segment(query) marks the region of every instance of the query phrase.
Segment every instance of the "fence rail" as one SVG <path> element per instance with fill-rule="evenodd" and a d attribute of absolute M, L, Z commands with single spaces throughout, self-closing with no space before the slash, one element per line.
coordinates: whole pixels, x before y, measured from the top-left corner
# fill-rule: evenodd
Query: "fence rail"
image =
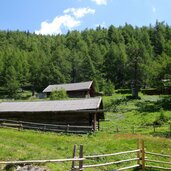
<path fill-rule="evenodd" d="M 113 165 L 113 170 L 118 171 L 127 170 L 135 168 L 139 169 L 143 171 L 147 168 L 153 168 L 163 170 L 171 170 L 171 168 L 167 167 L 164 167 L 164 165 L 171 165 L 171 162 L 163 161 L 159 160 L 155 160 L 145 157 L 145 155 L 151 155 L 159 157 L 170 158 L 171 158 L 171 156 L 169 155 L 156 153 L 150 152 L 145 151 L 144 145 L 144 141 L 142 140 L 138 140 L 137 147 L 137 149 L 135 150 L 126 151 L 109 154 L 104 154 L 94 155 L 84 156 L 83 145 L 80 145 L 79 152 L 79 156 L 77 156 L 77 147 L 78 146 L 74 145 L 72 158 L 62 159 L 42 160 L 38 160 L 18 161 L 0 161 L 1 166 L 2 165 L 9 165 L 14 164 L 12 165 L 29 164 L 36 164 L 53 163 L 68 162 L 72 162 L 71 169 L 69 170 L 74 171 L 82 171 L 87 169 L 88 168 L 98 168 L 106 166 Z M 94 162 L 94 161 L 98 162 L 95 160 L 91 160 L 93 159 L 103 157 L 101 158 L 108 157 L 122 155 L 129 154 L 133 154 L 131 153 L 135 153 L 137 157 L 133 158 L 129 158 L 127 159 L 114 161 L 102 163 L 96 164 L 98 163 L 92 164 L 85 164 L 86 161 L 90 160 Z M 115 169 L 117 165 L 120 164 L 134 162 L 132 161 L 136 161 L 137 163 L 133 165 Z M 147 164 L 148 162 L 162 164 L 162 166 L 148 165 Z"/>
<path fill-rule="evenodd" d="M 84 165 L 83 168 L 92 168 L 96 167 L 107 166 L 117 164 L 119 164 L 132 161 L 136 161 L 140 158 L 130 158 L 132 159 L 123 160 L 112 162 L 98 164 L 90 165 Z M 138 166 L 140 166 L 139 164 Z M 76 168 L 78 168 L 77 166 Z"/>
<path fill-rule="evenodd" d="M 162 132 L 162 130 L 167 131 L 167 132 L 171 137 L 171 122 L 170 124 L 166 124 L 161 126 L 156 125 L 142 126 L 138 126 L 124 127 L 116 125 L 109 127 L 105 127 L 101 126 L 101 129 L 105 131 L 109 131 L 107 130 L 111 131 L 112 130 L 114 132 L 118 133 L 122 132 L 131 133 L 135 134 L 133 133 L 138 133 L 142 131 L 149 130 L 153 132 L 153 133 Z"/>
<path fill-rule="evenodd" d="M 134 150 L 121 152 L 110 154 L 104 154 L 89 156 L 85 156 L 86 159 L 96 158 L 103 157 L 115 156 L 118 155 L 132 153 L 139 152 L 142 150 L 138 149 L 136 150 Z"/>
<path fill-rule="evenodd" d="M 164 165 L 171 165 L 171 162 L 170 162 L 159 160 L 145 159 L 145 162 L 148 163 L 156 163 Z M 145 152 L 146 155 L 150 155 L 159 157 L 162 158 L 160 157 L 165 158 L 171 158 L 171 155 L 162 154 L 150 152 Z M 155 166 L 151 165 L 146 165 L 146 168 L 152 168 L 166 170 L 171 170 L 171 167 L 168 168 L 168 167 Z"/>
<path fill-rule="evenodd" d="M 84 126 L 70 125 L 68 124 L 64 125 L 58 124 L 60 125 L 52 124 L 38 123 L 32 122 L 18 121 L 14 120 L 0 119 L 0 126 L 3 127 L 15 128 L 20 130 L 23 129 L 30 129 L 44 131 L 60 132 L 75 133 L 84 133 L 91 132 L 92 130 L 92 126 Z"/>

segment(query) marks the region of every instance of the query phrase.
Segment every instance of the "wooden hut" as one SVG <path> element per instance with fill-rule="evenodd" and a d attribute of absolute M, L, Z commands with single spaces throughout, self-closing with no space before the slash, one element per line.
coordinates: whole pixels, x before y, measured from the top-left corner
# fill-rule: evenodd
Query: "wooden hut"
<path fill-rule="evenodd" d="M 41 123 L 61 125 L 80 126 L 87 126 L 91 127 L 94 131 L 98 128 L 99 128 L 100 119 L 104 119 L 104 114 L 102 110 L 103 108 L 102 100 L 99 96 L 98 98 L 88 98 L 82 99 L 68 100 L 50 101 L 46 101 L 24 102 L 1 102 L 0 105 L 0 119 L 4 119 L 22 121 L 28 122 Z"/>
<path fill-rule="evenodd" d="M 62 84 L 50 85 L 43 90 L 43 94 L 44 92 L 48 97 L 53 91 L 62 89 L 66 90 L 67 93 L 69 97 L 73 98 L 77 98 L 94 97 L 95 95 L 95 90 L 93 81 L 87 81 L 87 82 L 71 83 L 66 84 Z"/>

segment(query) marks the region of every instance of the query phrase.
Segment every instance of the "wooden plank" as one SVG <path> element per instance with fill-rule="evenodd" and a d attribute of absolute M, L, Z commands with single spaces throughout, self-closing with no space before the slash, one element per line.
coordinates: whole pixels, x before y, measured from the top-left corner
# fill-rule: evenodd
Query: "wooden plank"
<path fill-rule="evenodd" d="M 146 168 L 153 168 L 163 170 L 171 170 L 171 168 L 168 168 L 157 166 L 146 165 Z"/>
<path fill-rule="evenodd" d="M 80 147 L 79 158 L 83 158 L 83 145 L 80 145 Z M 79 163 L 79 171 L 83 171 L 83 160 L 80 160 Z"/>
<path fill-rule="evenodd" d="M 103 157 L 114 156 L 118 155 L 125 154 L 133 153 L 140 152 L 140 149 L 136 149 L 138 150 L 133 150 L 129 151 L 121 152 L 109 154 L 105 154 L 95 155 L 89 156 L 85 156 L 83 157 L 87 159 L 96 158 Z"/>
<path fill-rule="evenodd" d="M 97 167 L 106 166 L 110 165 L 123 163 L 132 161 L 136 161 L 139 159 L 137 158 L 133 158 L 131 159 L 123 160 L 112 162 L 105 163 L 90 165 L 84 165 L 83 168 L 92 168 Z M 139 165 L 138 164 L 138 166 L 139 166 Z"/>
<path fill-rule="evenodd" d="M 145 161 L 150 162 L 159 163 L 171 165 L 171 162 L 168 162 L 155 160 L 146 159 Z"/>
<path fill-rule="evenodd" d="M 142 171 L 145 171 L 145 152 L 144 145 L 144 141 L 142 139 L 141 144 L 141 146 L 142 150 L 141 149 L 142 157 Z"/>
<path fill-rule="evenodd" d="M 31 164 L 36 163 L 55 163 L 62 162 L 77 161 L 82 161 L 86 159 L 84 158 L 69 158 L 67 159 L 59 159 L 45 160 L 34 160 L 20 161 L 0 161 L 0 164 L 30 164 L 33 163 Z"/>
<path fill-rule="evenodd" d="M 81 133 L 79 134 L 86 133 L 92 131 L 92 127 L 90 126 L 80 126 L 72 125 L 74 126 L 66 125 L 57 125 L 45 124 L 41 124 L 33 123 L 32 125 L 32 122 L 15 121 L 14 122 L 10 120 L 6 120 L 5 124 L 1 124 L 1 127 L 8 127 L 17 128 L 21 129 L 19 128 L 29 129 L 45 131 L 62 132 L 67 131 L 69 133 Z"/>
<path fill-rule="evenodd" d="M 127 169 L 139 168 L 141 166 L 137 164 L 137 165 L 130 166 L 118 169 L 115 171 L 129 170 Z"/>
<path fill-rule="evenodd" d="M 72 164 L 71 171 L 75 171 L 76 161 L 74 160 L 73 159 Z M 74 144 L 73 154 L 73 158 L 76 158 L 76 150 L 77 146 L 75 145 Z"/>
<path fill-rule="evenodd" d="M 93 131 L 96 131 L 96 125 L 97 113 L 95 112 L 93 116 Z"/>
<path fill-rule="evenodd" d="M 14 127 L 20 127 L 20 124 L 14 123 L 10 123 L 4 122 L 6 123 L 2 123 L 1 126 L 5 126 Z"/>
<path fill-rule="evenodd" d="M 98 117 L 98 130 L 100 130 L 100 121 Z"/>
<path fill-rule="evenodd" d="M 66 128 L 67 124 L 63 125 L 49 124 L 42 123 L 30 122 L 21 121 L 9 120 L 5 120 L 3 118 L 3 121 L 6 121 L 4 122 L 11 124 L 9 123 L 13 124 L 11 123 L 23 124 L 27 124 L 41 126 L 47 126 L 58 127 L 62 127 Z M 69 125 L 70 128 L 87 128 L 91 129 L 92 127 L 91 126 L 87 126 L 73 125 Z"/>
<path fill-rule="evenodd" d="M 138 139 L 137 144 L 137 148 L 138 152 L 137 150 L 137 156 L 138 160 L 137 161 L 137 165 L 140 165 L 140 149 L 139 151 L 140 147 L 140 139 Z"/>
<path fill-rule="evenodd" d="M 171 158 L 171 156 L 169 155 L 156 153 L 150 152 L 145 152 L 145 154 L 148 154 L 162 157 Z"/>

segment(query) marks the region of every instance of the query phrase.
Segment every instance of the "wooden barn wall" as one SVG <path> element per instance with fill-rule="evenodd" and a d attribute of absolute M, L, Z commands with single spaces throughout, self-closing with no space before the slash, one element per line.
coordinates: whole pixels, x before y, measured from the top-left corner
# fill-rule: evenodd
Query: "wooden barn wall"
<path fill-rule="evenodd" d="M 95 92 L 96 94 L 95 89 L 93 85 L 89 88 L 91 89 L 89 91 L 90 97 L 95 97 Z"/>
<path fill-rule="evenodd" d="M 68 97 L 73 98 L 84 98 L 88 96 L 90 96 L 89 92 L 85 90 L 81 91 L 67 91 L 67 93 Z M 45 94 L 48 96 L 46 97 L 49 97 L 51 93 L 49 92 Z"/>
<path fill-rule="evenodd" d="M 92 119 L 91 114 L 87 113 L 72 113 L 68 112 L 70 113 L 1 113 L 0 115 L 0 119 L 9 119 L 21 121 L 34 122 L 42 123 L 59 124 L 66 124 L 82 126 L 90 126 L 92 123 Z"/>
<path fill-rule="evenodd" d="M 68 91 L 67 93 L 69 97 L 74 98 L 74 97 L 77 98 L 85 98 L 86 96 L 90 96 L 89 95 L 88 91 Z"/>

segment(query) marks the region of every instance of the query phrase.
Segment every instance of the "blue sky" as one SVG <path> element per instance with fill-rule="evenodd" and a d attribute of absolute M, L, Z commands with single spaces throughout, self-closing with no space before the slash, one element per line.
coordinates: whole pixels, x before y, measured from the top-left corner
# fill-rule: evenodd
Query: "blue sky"
<path fill-rule="evenodd" d="M 171 6 L 171 0 L 0 0 L 0 30 L 15 30 L 35 32 L 38 34 L 60 34 L 65 33 L 69 30 L 83 30 L 86 28 L 95 28 L 99 25 L 106 27 L 110 26 L 112 24 L 115 26 L 122 26 L 126 23 L 131 24 L 134 26 L 149 26 L 149 24 L 155 25 L 156 20 L 160 21 L 164 21 L 171 26 L 171 14 L 170 10 Z"/>

